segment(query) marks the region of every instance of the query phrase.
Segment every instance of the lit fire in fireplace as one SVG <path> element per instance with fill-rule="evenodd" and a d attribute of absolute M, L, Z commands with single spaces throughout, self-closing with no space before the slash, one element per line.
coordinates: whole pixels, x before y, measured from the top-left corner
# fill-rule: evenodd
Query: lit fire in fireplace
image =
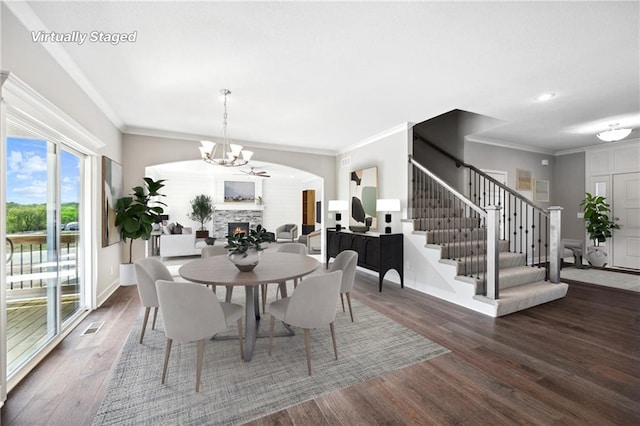
<path fill-rule="evenodd" d="M 233 231 L 233 235 L 240 233 L 242 233 L 246 231 L 241 227 L 236 227 Z"/>

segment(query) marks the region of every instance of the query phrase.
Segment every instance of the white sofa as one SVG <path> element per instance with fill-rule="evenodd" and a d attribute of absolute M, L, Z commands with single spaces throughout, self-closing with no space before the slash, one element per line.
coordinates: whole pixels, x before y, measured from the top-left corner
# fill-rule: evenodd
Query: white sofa
<path fill-rule="evenodd" d="M 196 238 L 195 233 L 192 233 L 190 228 L 183 228 L 183 234 L 169 234 L 163 233 L 160 237 L 160 257 L 163 259 L 168 257 L 200 255 L 203 247 L 206 246 L 206 242 L 202 241 L 196 242 Z"/>

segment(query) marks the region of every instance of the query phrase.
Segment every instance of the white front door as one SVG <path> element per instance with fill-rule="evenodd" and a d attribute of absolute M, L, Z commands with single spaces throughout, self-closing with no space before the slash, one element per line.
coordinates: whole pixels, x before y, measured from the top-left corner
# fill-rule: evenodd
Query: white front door
<path fill-rule="evenodd" d="M 637 269 L 640 269 L 640 173 L 631 173 L 617 174 L 613 175 L 613 200 L 612 211 L 613 217 L 619 219 L 617 222 L 621 228 L 614 231 L 613 238 L 613 251 L 612 266 Z"/>

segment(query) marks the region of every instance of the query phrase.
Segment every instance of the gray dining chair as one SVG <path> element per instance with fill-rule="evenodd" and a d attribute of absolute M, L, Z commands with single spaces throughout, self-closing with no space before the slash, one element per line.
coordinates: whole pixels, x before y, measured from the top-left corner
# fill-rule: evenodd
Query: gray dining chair
<path fill-rule="evenodd" d="M 285 253 L 302 254 L 307 255 L 308 253 L 306 245 L 301 243 L 284 243 L 279 246 L 277 250 L 278 252 Z M 262 302 L 262 309 L 265 313 L 268 285 L 268 284 L 261 284 Z M 280 294 L 286 297 L 286 282 L 280 282 L 276 284 L 280 285 L 279 286 Z M 294 289 L 297 285 L 298 281 L 297 278 L 294 282 Z"/>
<path fill-rule="evenodd" d="M 178 285 L 171 281 L 159 280 L 156 284 L 160 310 L 165 326 L 166 345 L 161 384 L 165 383 L 169 358 L 173 341 L 180 343 L 198 342 L 196 358 L 196 378 L 195 391 L 199 391 L 204 352 L 206 341 L 216 334 L 227 330 L 233 323 L 237 322 L 240 346 L 241 360 L 243 356 L 242 318 L 245 309 L 240 305 L 219 302 L 215 294 L 208 290 L 204 285 L 192 283 L 186 283 Z"/>
<path fill-rule="evenodd" d="M 357 251 L 349 250 L 341 251 L 330 266 L 329 272 L 340 270 L 343 272 L 340 291 L 340 296 L 343 312 L 345 312 L 344 298 L 343 295 L 346 295 L 351 319 L 352 322 L 354 322 L 353 314 L 350 297 L 350 293 L 354 285 L 358 255 Z"/>
<path fill-rule="evenodd" d="M 154 330 L 155 328 L 159 304 L 155 284 L 157 280 L 161 280 L 173 281 L 173 277 L 164 264 L 153 258 L 145 258 L 135 262 L 134 266 L 136 275 L 137 288 L 141 304 L 145 309 L 144 318 L 139 343 L 142 345 L 151 307 L 155 309 L 151 329 Z"/>
<path fill-rule="evenodd" d="M 213 244 L 215 245 L 210 245 L 202 248 L 201 255 L 202 258 L 216 256 L 227 255 L 228 253 L 227 249 L 222 245 L 217 245 Z M 230 303 L 232 298 L 233 286 L 226 286 L 225 302 Z M 211 285 L 212 289 L 215 294 L 216 291 L 216 285 Z"/>
<path fill-rule="evenodd" d="M 342 271 L 335 271 L 326 274 L 316 275 L 307 278 L 299 284 L 290 297 L 281 299 L 271 303 L 269 308 L 271 316 L 269 343 L 269 355 L 271 355 L 275 321 L 277 319 L 291 326 L 302 328 L 303 330 L 307 361 L 308 373 L 311 377 L 311 356 L 310 329 L 319 328 L 329 326 L 331 331 L 335 360 L 338 358 L 334 324 L 337 308 L 337 301 L 340 290 L 342 275 Z"/>

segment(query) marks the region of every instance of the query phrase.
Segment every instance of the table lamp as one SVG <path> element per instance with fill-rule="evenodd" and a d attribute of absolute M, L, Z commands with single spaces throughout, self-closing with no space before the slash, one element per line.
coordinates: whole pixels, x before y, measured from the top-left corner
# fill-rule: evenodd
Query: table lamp
<path fill-rule="evenodd" d="M 348 211 L 348 202 L 345 200 L 329 200 L 328 211 L 336 212 L 335 216 L 336 220 L 336 231 L 340 231 L 342 227 L 340 223 L 341 219 L 341 212 Z"/>
<path fill-rule="evenodd" d="M 385 222 L 390 225 L 385 227 L 385 233 L 391 233 L 391 228 L 390 224 L 392 219 L 392 216 L 390 212 L 396 212 L 401 211 L 400 200 L 398 199 L 376 199 L 376 211 L 382 211 L 386 212 L 385 217 Z"/>

